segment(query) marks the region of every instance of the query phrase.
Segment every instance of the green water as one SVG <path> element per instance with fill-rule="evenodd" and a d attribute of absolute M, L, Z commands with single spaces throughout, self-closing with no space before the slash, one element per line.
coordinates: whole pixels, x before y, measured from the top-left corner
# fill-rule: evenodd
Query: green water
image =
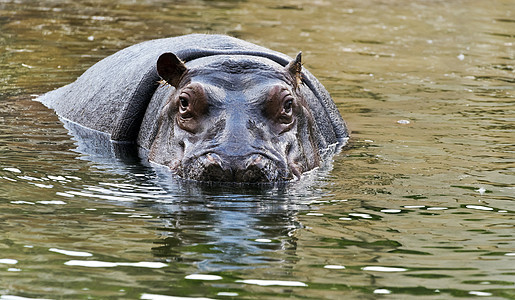
<path fill-rule="evenodd" d="M 515 4 L 512 0 L 428 1 L 199 1 L 0 1 L 0 296 L 0 300 L 17 297 L 44 299 L 173 299 L 177 297 L 223 299 L 466 299 L 515 299 Z M 304 64 L 328 88 L 353 133 L 349 146 L 334 158 L 333 168 L 289 186 L 267 189 L 202 186 L 177 182 L 135 159 L 113 159 L 76 152 L 77 144 L 53 113 L 32 98 L 72 81 L 96 61 L 127 46 L 150 39 L 193 33 L 226 33 L 294 56 L 302 49 Z"/>

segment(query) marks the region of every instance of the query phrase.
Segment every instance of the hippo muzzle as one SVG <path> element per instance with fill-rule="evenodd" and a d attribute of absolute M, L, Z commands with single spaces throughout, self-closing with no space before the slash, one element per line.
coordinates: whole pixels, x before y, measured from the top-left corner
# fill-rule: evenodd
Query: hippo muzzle
<path fill-rule="evenodd" d="M 208 153 L 195 159 L 192 159 L 185 163 L 183 168 L 179 172 L 182 177 L 200 181 L 213 182 L 231 182 L 254 183 L 260 183 L 286 181 L 293 179 L 292 173 L 290 172 L 285 164 L 279 164 L 275 162 L 266 155 L 260 154 L 254 154 L 246 156 L 235 156 L 231 157 L 225 156 L 221 156 L 215 153 Z"/>

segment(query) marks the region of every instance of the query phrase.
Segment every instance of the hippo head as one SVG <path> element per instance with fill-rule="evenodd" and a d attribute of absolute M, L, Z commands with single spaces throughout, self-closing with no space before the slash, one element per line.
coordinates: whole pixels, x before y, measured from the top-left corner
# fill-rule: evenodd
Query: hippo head
<path fill-rule="evenodd" d="M 301 53 L 286 66 L 282 66 L 268 59 L 245 55 L 216 55 L 192 60 L 186 65 L 173 53 L 165 53 L 160 56 L 157 63 L 157 71 L 173 91 L 160 113 L 158 131 L 150 149 L 149 158 L 152 162 L 167 166 L 180 177 L 193 180 L 215 182 L 239 182 L 252 183 L 289 181 L 300 177 L 302 173 L 317 167 L 320 163 L 320 157 L 313 118 L 302 91 L 301 62 Z"/>

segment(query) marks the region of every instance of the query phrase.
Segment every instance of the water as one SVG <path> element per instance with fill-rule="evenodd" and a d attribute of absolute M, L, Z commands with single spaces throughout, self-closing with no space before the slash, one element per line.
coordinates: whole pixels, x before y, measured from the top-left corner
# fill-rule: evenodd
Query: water
<path fill-rule="evenodd" d="M 4 1 L 0 3 L 0 299 L 17 297 L 55 299 L 175 299 L 167 297 L 262 299 L 386 299 L 515 298 L 515 179 L 514 172 L 515 70 L 515 6 L 512 0 L 478 1 L 247 1 L 48 1 Z M 76 152 L 77 144 L 52 111 L 33 101 L 34 96 L 69 83 L 96 61 L 136 42 L 194 32 L 226 33 L 294 56 L 301 49 L 305 65 L 328 88 L 352 131 L 350 145 L 334 158 L 333 168 L 289 186 L 266 189 L 202 186 L 173 180 L 135 157 L 109 158 Z"/>

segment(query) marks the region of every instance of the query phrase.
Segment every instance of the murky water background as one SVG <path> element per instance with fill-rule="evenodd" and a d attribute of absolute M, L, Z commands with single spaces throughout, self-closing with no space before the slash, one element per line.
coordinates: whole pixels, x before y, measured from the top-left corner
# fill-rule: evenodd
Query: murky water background
<path fill-rule="evenodd" d="M 175 299 L 167 297 L 262 299 L 384 299 L 515 298 L 515 70 L 515 4 L 512 0 L 476 1 L 246 1 L 16 1 L 0 0 L 0 295 L 0 299 L 18 297 L 56 299 Z M 31 98 L 70 82 L 99 59 L 140 41 L 195 32 L 227 33 L 294 56 L 301 49 L 305 65 L 329 89 L 353 132 L 350 146 L 335 158 L 333 169 L 290 186 L 265 189 L 201 186 L 176 182 L 133 157 L 114 159 L 76 152 L 77 144 L 52 112 Z"/>

